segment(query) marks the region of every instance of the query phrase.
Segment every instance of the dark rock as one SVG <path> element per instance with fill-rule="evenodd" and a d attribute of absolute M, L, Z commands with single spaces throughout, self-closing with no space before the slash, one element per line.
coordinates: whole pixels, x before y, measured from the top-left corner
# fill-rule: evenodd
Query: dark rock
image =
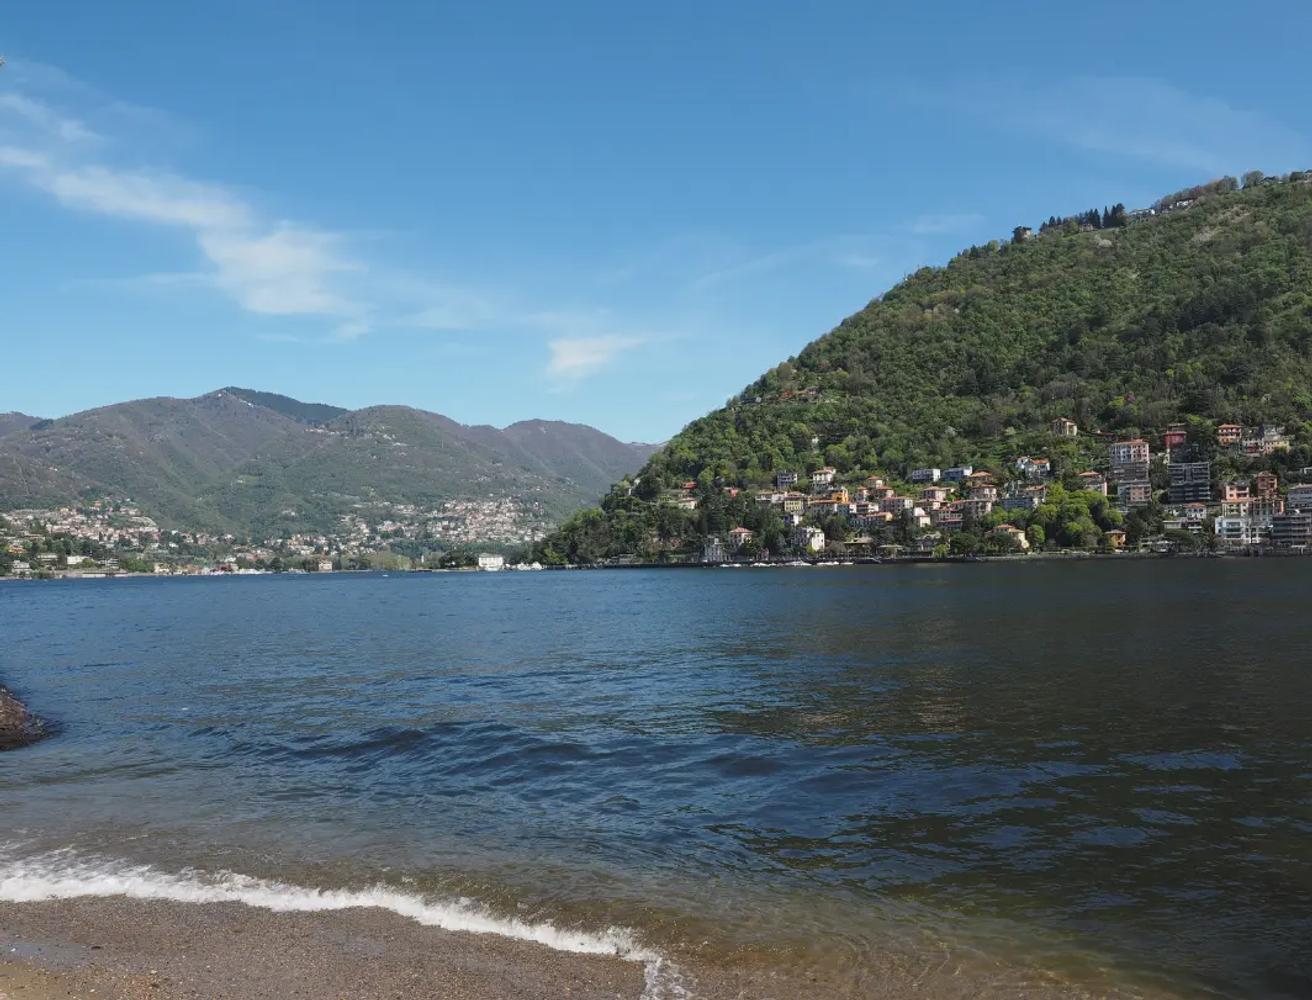
<path fill-rule="evenodd" d="M 26 707 L 5 689 L 0 686 L 0 751 L 16 749 L 34 743 L 48 734 L 48 728 L 44 721 L 30 713 Z"/>

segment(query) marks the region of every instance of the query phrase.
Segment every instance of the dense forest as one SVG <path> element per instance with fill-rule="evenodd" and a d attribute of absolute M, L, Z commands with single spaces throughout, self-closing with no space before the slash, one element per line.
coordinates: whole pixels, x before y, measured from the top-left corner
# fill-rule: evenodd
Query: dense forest
<path fill-rule="evenodd" d="M 589 562 L 618 557 L 665 558 L 691 549 L 704 537 L 737 525 L 770 531 L 747 490 L 769 483 L 775 471 L 833 466 L 847 482 L 875 473 L 903 482 L 912 467 L 971 464 L 1001 471 L 1021 453 L 1049 455 L 1059 476 L 1105 466 L 1108 436 L 1158 436 L 1171 422 L 1187 422 L 1201 449 L 1206 447 L 1216 421 L 1284 425 L 1295 438 L 1289 461 L 1303 461 L 1312 432 L 1312 174 L 1267 178 L 1254 170 L 1241 183 L 1229 177 L 1165 196 L 1148 211 L 1126 213 L 1123 206 L 1048 221 L 1038 234 L 1020 226 L 1011 238 L 969 248 L 942 266 L 921 269 L 748 386 L 723 407 L 691 423 L 650 459 L 635 479 L 618 484 L 598 508 L 582 512 L 538 547 L 537 556 L 547 562 Z M 693 483 L 699 504 L 693 511 L 665 502 L 670 487 Z M 1084 433 L 1055 443 L 1047 428 L 1056 417 L 1073 418 Z"/>

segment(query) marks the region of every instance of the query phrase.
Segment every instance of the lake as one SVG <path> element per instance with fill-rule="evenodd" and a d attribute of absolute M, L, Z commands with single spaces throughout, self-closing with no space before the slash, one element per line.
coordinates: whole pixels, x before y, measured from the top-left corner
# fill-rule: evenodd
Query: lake
<path fill-rule="evenodd" d="M 1312 561 L 1256 559 L 499 574 L 343 575 L 0 584 L 0 677 L 60 727 L 53 740 L 0 757 L 0 898 L 77 892 L 78 886 L 257 903 L 327 888 L 393 908 L 426 907 L 473 927 L 523 934 L 565 933 L 665 957 L 688 996 L 716 970 L 743 966 L 808 983 L 809 997 L 863 997 L 874 983 L 914 985 L 946 972 L 999 997 L 1031 988 L 1097 995 L 1291 997 L 1312 995 Z"/>

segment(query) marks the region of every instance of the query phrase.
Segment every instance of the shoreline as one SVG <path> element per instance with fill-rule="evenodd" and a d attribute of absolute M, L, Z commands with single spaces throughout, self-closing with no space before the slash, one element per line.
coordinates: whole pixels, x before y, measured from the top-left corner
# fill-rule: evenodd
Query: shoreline
<path fill-rule="evenodd" d="M 268 570 L 246 573 L 190 573 L 164 574 L 121 572 L 86 575 L 75 573 L 0 577 L 0 582 L 40 583 L 115 580 L 202 580 L 256 577 L 404 575 L 483 575 L 500 574 L 517 575 L 523 572 L 543 572 L 652 569 L 679 570 L 730 568 L 772 569 L 801 567 L 999 564 L 1020 564 L 1044 562 L 1112 562 L 1178 560 L 1244 561 L 1270 559 L 1284 560 L 1312 558 L 1312 552 L 1285 552 L 1209 551 L 1205 552 L 1097 551 L 1063 550 L 1025 553 L 934 556 L 930 555 L 803 557 L 766 560 L 725 560 L 721 562 L 632 562 L 543 565 L 530 571 L 511 566 L 501 570 L 481 570 L 474 567 L 377 570 L 373 569 L 340 569 L 310 573 Z"/>
<path fill-rule="evenodd" d="M 544 1000 L 548 997 L 571 997 L 580 1000 L 638 1000 L 644 996 L 644 966 L 615 957 L 563 953 L 542 945 L 495 936 L 431 928 L 381 910 L 361 908 L 325 913 L 276 912 L 235 903 L 188 903 L 136 900 L 121 896 L 0 903 L 0 1000 L 43 1000 L 69 996 L 169 1000 L 207 996 L 236 1000 L 348 997 L 358 1000 Z"/>
<path fill-rule="evenodd" d="M 972 953 L 949 956 L 934 948 L 910 963 L 893 958 L 856 975 L 841 962 L 791 967 L 762 952 L 682 968 L 662 959 L 650 961 L 568 951 L 498 934 L 436 928 L 383 909 L 366 906 L 316 912 L 275 910 L 232 902 L 183 902 L 118 895 L 0 902 L 0 1000 L 53 1000 L 67 997 L 169 1000 L 221 997 L 225 1000 L 323 1000 L 348 997 L 354 1000 L 685 1000 L 897 1000 L 913 995 L 928 1000 L 1084 1000 L 1137 997 L 1141 1000 L 1179 1000 L 1179 992 L 1114 983 L 1110 978 L 1090 984 Z"/>

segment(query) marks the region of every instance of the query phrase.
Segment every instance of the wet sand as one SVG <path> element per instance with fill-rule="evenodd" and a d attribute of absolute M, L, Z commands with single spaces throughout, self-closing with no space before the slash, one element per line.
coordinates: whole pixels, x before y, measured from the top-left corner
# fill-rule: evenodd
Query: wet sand
<path fill-rule="evenodd" d="M 542 946 L 497 937 L 435 930 L 383 911 L 365 909 L 324 913 L 277 913 L 229 903 L 201 905 L 99 898 L 0 905 L 0 1000 L 50 1000 L 54 998 L 192 1000 L 199 997 L 232 1000 L 290 1000 L 294 998 L 350 998 L 356 1000 L 518 1000 L 639 998 L 643 991 L 644 967 L 620 959 L 560 953 Z"/>
<path fill-rule="evenodd" d="M 675 1000 L 968 1000 L 1068 1000 L 1097 997 L 1176 998 L 1178 994 L 1116 988 L 1109 982 L 1093 990 L 1038 972 L 985 961 L 963 963 L 945 953 L 925 953 L 915 962 L 857 973 L 847 962 L 809 970 L 771 961 L 768 954 L 739 952 L 729 960 L 703 964 L 646 992 L 644 966 L 617 958 L 572 954 L 495 935 L 442 931 L 375 908 L 315 912 L 274 912 L 237 903 L 199 904 L 98 897 L 0 904 L 0 1000 L 209 1000 Z"/>

